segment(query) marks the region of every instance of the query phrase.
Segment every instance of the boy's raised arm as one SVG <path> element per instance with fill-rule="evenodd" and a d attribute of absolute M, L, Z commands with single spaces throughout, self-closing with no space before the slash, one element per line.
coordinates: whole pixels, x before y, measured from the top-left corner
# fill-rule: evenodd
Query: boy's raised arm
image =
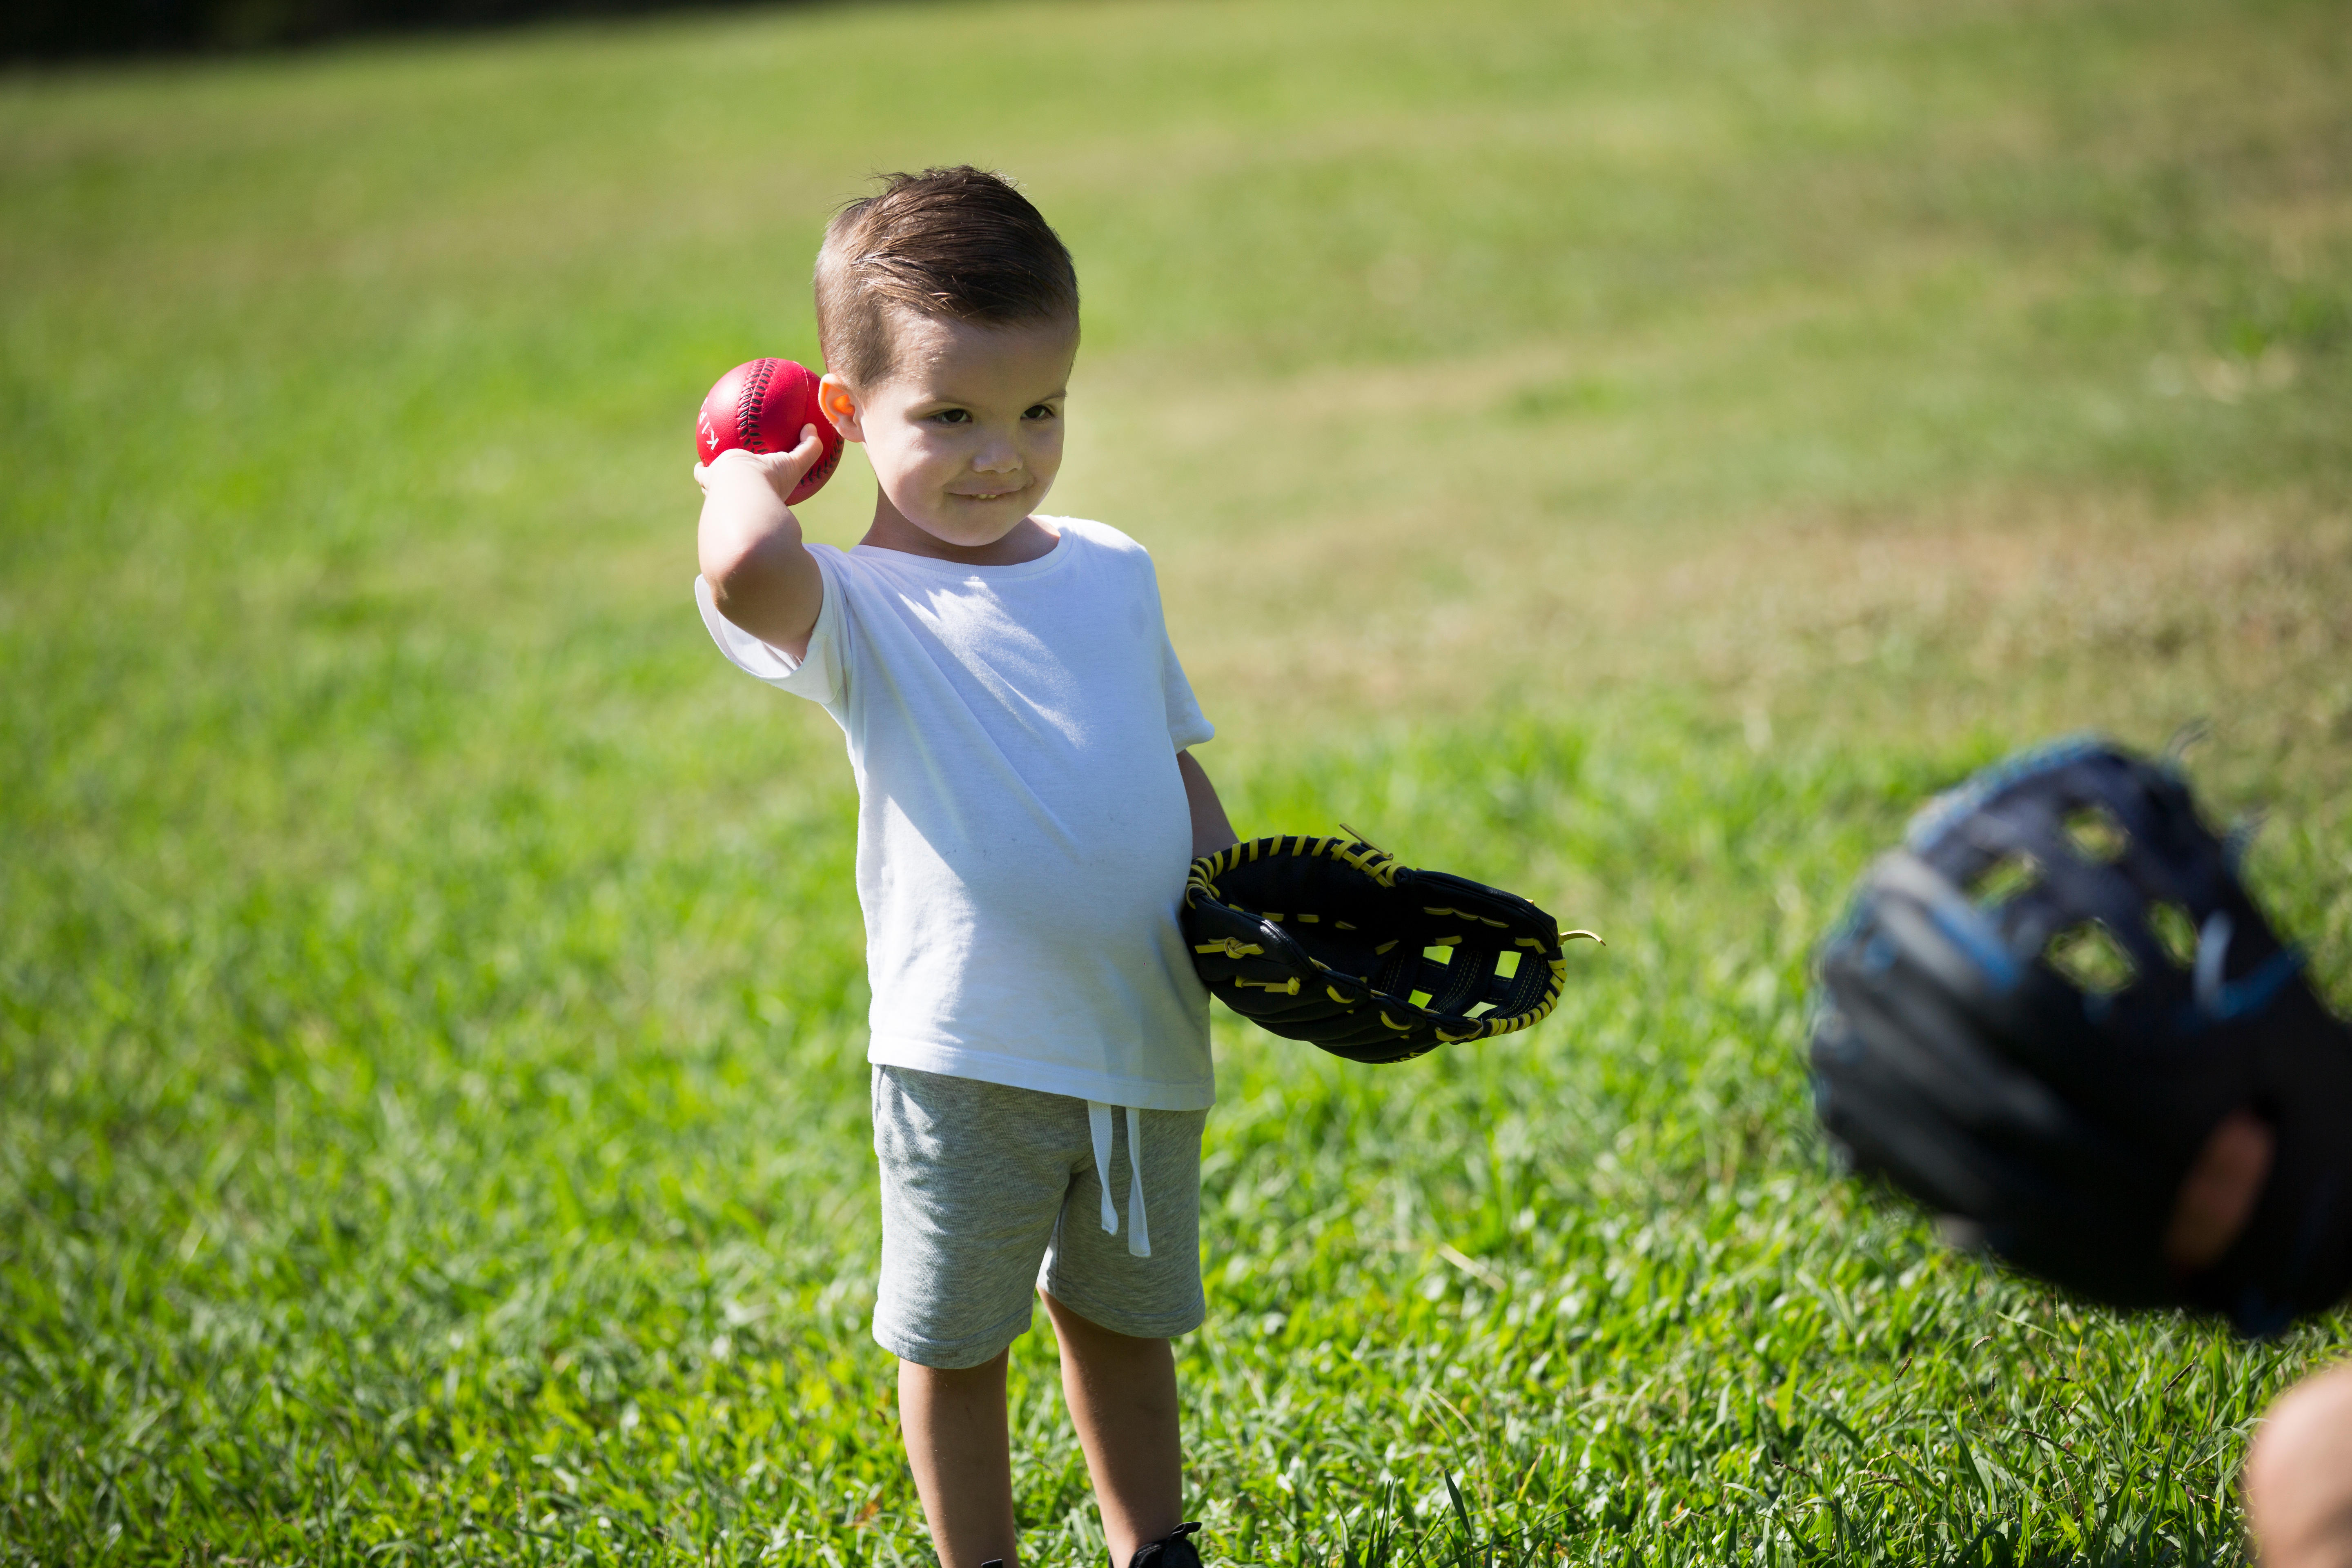
<path fill-rule="evenodd" d="M 787 453 L 754 454 L 739 447 L 722 452 L 708 466 L 698 465 L 694 475 L 705 492 L 698 539 L 700 571 L 721 614 L 734 625 L 797 658 L 803 658 L 823 602 L 820 570 L 803 544 L 800 526 L 784 500 L 822 451 L 814 426 L 805 426 L 800 444 Z"/>

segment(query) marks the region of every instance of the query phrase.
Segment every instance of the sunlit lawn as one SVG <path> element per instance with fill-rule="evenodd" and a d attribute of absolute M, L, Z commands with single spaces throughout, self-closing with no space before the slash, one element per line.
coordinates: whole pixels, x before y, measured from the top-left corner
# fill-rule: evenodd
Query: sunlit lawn
<path fill-rule="evenodd" d="M 1068 4 L 816 7 L 0 80 L 0 1563 L 925 1562 L 884 1355 L 866 1336 L 876 1252 L 849 777 L 831 723 L 727 669 L 691 612 L 690 411 L 718 371 L 762 351 L 814 359 L 804 277 L 824 216 L 877 170 L 970 159 L 1016 173 L 1076 250 L 1087 322 L 1061 510 L 1110 520 L 1154 550 L 1179 645 L 1222 737 L 1202 752 L 1247 833 L 1355 824 L 1408 858 L 1506 883 L 1609 939 L 1540 1030 L 1377 1070 L 1221 1023 L 1204 1205 L 1211 1323 L 1183 1344 L 1194 1502 L 1216 1563 L 2203 1563 L 2238 1560 L 2232 1472 L 2267 1394 L 2343 1343 L 2340 1322 L 2246 1347 L 2205 1326 L 2082 1311 L 1937 1252 L 1922 1226 L 1834 1181 L 1810 1129 L 1800 1061 L 1808 948 L 1855 871 L 1928 792 L 2017 743 L 2089 725 L 2149 746 L 2208 720 L 2193 767 L 2222 811 L 2271 809 L 2256 874 L 2342 997 L 2352 970 L 2352 28 L 2334 4 Z M 1043 1323 L 1014 1352 L 1021 1507 L 1033 1562 L 1102 1560 Z M 817 537 L 854 539 L 872 492 L 856 458 L 805 512 Z"/>

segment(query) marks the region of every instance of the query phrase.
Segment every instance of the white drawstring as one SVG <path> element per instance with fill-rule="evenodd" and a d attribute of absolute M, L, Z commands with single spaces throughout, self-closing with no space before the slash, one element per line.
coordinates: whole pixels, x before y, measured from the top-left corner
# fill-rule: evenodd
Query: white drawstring
<path fill-rule="evenodd" d="M 1129 1250 L 1131 1256 L 1144 1258 L 1150 1256 L 1141 1172 L 1141 1148 L 1139 1110 L 1129 1105 L 1126 1110 L 1131 1181 L 1129 1205 Z"/>
<path fill-rule="evenodd" d="M 1151 1256 L 1140 1168 L 1140 1121 L 1138 1108 L 1125 1107 L 1131 1179 L 1129 1204 L 1128 1252 L 1138 1258 Z M 1108 1103 L 1088 1100 L 1087 1106 L 1097 1183 L 1101 1192 L 1100 1225 L 1107 1234 L 1118 1234 L 1118 1216 L 1108 1189 L 1108 1174 L 1112 1162 L 1113 1135 L 1112 1109 Z"/>
<path fill-rule="evenodd" d="M 1113 1133 L 1110 1107 L 1105 1103 L 1089 1100 L 1087 1104 L 1096 1170 L 1101 1198 L 1100 1224 L 1105 1232 L 1116 1235 L 1118 1227 L 1117 1213 L 1108 1187 L 1108 1173 L 1110 1168 Z"/>

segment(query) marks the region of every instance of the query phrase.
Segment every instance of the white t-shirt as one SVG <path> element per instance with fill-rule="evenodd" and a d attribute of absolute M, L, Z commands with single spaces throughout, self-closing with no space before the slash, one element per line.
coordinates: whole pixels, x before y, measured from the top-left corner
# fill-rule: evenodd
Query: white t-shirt
<path fill-rule="evenodd" d="M 751 675 L 821 704 L 844 730 L 860 795 L 856 873 L 872 990 L 869 1061 L 1148 1110 L 1206 1109 L 1214 1100 L 1206 997 L 1177 922 L 1191 853 L 1190 815 L 1174 753 L 1213 737 L 1167 637 L 1152 562 L 1138 543 L 1102 523 L 1048 518 L 1060 541 L 1039 559 L 1009 566 L 971 566 L 877 548 L 809 546 L 824 578 L 823 606 L 801 661 L 726 621 L 699 577 L 695 588 L 705 623 L 728 658 Z"/>

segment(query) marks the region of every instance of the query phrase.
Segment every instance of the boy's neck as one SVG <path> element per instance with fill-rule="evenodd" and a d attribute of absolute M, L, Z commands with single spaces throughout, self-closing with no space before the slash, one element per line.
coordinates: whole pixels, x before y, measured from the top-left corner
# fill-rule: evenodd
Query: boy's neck
<path fill-rule="evenodd" d="M 948 542 L 906 518 L 884 494 L 877 494 L 876 516 L 859 544 L 967 565 L 998 566 L 1020 564 L 1043 557 L 1056 547 L 1060 536 L 1033 516 L 1026 516 L 998 539 L 982 545 L 965 546 Z"/>

